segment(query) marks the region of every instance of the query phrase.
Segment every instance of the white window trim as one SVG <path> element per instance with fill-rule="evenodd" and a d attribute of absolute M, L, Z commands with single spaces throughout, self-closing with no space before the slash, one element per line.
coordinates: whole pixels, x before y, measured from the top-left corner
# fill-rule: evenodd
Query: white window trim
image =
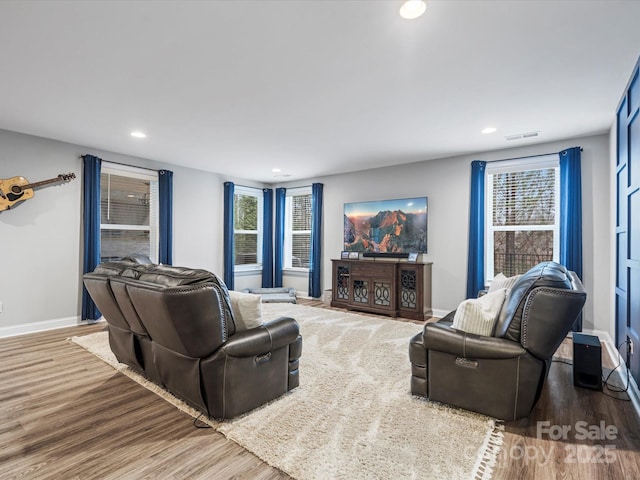
<path fill-rule="evenodd" d="M 158 173 L 155 171 L 138 167 L 107 162 L 103 161 L 101 169 L 101 173 L 120 175 L 146 180 L 153 180 L 157 181 L 159 177 Z"/>
<path fill-rule="evenodd" d="M 307 268 L 294 267 L 290 268 L 283 268 L 283 274 L 289 276 L 294 277 L 298 277 L 302 278 L 306 277 L 308 278 L 309 273 L 309 269 Z"/>
<path fill-rule="evenodd" d="M 251 275 L 262 271 L 263 266 L 262 262 L 263 230 L 263 201 L 264 201 L 262 189 L 242 186 L 235 186 L 234 191 L 234 196 L 238 194 L 240 195 L 253 196 L 258 198 L 257 227 L 257 231 L 249 230 L 234 230 L 234 234 L 253 233 L 257 233 L 257 256 L 258 262 L 252 264 L 234 265 L 234 273 L 237 273 L 241 275 Z"/>
<path fill-rule="evenodd" d="M 120 230 L 143 231 L 148 231 L 150 235 L 150 258 L 152 262 L 158 263 L 159 241 L 159 198 L 156 198 L 154 203 L 156 204 L 155 208 L 151 209 L 149 218 L 150 224 L 144 225 L 100 224 L 100 230 Z M 156 187 L 159 181 L 159 176 L 157 171 L 133 166 L 114 163 L 103 161 L 101 165 L 101 174 L 122 176 L 155 182 Z M 104 184 L 99 186 L 101 189 L 105 188 Z"/>
<path fill-rule="evenodd" d="M 490 285 L 495 275 L 494 268 L 494 248 L 493 231 L 500 231 L 524 230 L 535 231 L 554 231 L 553 254 L 553 261 L 559 262 L 560 230 L 559 226 L 560 212 L 560 188 L 559 175 L 556 175 L 555 188 L 555 209 L 556 213 L 554 225 L 528 225 L 492 227 L 492 214 L 493 184 L 489 180 L 490 175 L 503 173 L 550 168 L 559 168 L 559 154 L 549 154 L 519 159 L 513 159 L 500 161 L 488 162 L 485 171 L 485 276 L 485 285 Z"/>
<path fill-rule="evenodd" d="M 285 230 L 283 267 L 283 271 L 292 274 L 298 273 L 300 276 L 308 274 L 309 268 L 292 266 L 292 239 L 293 235 L 292 226 L 292 197 L 296 196 L 311 195 L 312 193 L 312 186 L 304 186 L 287 189 L 286 194 L 285 219 Z M 307 231 L 298 231 L 297 234 L 311 233 L 311 230 Z"/>
<path fill-rule="evenodd" d="M 129 230 L 150 231 L 151 227 L 148 225 L 137 225 L 115 224 L 101 224 L 101 230 Z"/>

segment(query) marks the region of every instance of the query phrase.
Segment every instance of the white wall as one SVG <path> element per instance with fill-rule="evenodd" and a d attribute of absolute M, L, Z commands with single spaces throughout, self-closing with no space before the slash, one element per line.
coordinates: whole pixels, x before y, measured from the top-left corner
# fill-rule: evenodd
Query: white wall
<path fill-rule="evenodd" d="M 174 264 L 203 268 L 221 274 L 223 270 L 222 237 L 223 213 L 223 183 L 225 179 L 220 175 L 87 148 L 81 146 L 0 130 L 0 178 L 23 176 L 32 182 L 54 177 L 61 173 L 74 172 L 77 178 L 68 184 L 46 187 L 35 191 L 34 198 L 0 214 L 0 264 L 7 274 L 0 275 L 0 300 L 4 307 L 0 317 L 0 337 L 77 323 L 81 312 L 82 232 L 82 164 L 80 156 L 87 153 L 96 155 L 104 160 L 157 169 L 168 168 L 174 172 Z"/>
<path fill-rule="evenodd" d="M 324 177 L 285 185 L 290 187 L 318 182 L 324 183 L 323 228 L 323 289 L 331 289 L 331 258 L 338 258 L 342 247 L 343 223 L 343 204 L 350 202 L 422 196 L 427 196 L 429 204 L 428 251 L 422 260 L 433 262 L 432 291 L 434 313 L 448 312 L 454 308 L 465 298 L 469 208 L 470 164 L 472 160 L 492 161 L 555 152 L 574 146 L 582 146 L 583 226 L 583 279 L 588 295 L 584 318 L 584 329 L 612 332 L 613 322 L 609 313 L 612 300 L 609 275 L 612 265 L 610 261 L 611 242 L 610 225 L 609 144 L 608 134 L 557 142 L 422 162 L 413 164 Z M 285 278 L 285 286 L 292 286 Z"/>

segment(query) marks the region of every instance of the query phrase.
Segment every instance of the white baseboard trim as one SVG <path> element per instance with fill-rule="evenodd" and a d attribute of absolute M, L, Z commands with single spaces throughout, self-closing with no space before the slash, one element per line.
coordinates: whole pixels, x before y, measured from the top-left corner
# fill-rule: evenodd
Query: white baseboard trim
<path fill-rule="evenodd" d="M 435 317 L 441 318 L 445 316 L 452 311 L 450 310 L 432 309 L 432 316 Z"/>
<path fill-rule="evenodd" d="M 627 377 L 629 380 L 629 386 L 627 392 L 638 417 L 640 418 L 640 391 L 633 377 L 627 371 L 625 360 L 620 354 L 616 347 L 615 343 L 608 332 L 600 330 L 585 330 L 581 333 L 597 336 L 604 344 L 608 355 L 614 366 L 620 364 L 618 368 L 623 385 Z"/>
<path fill-rule="evenodd" d="M 68 317 L 24 324 L 14 326 L 0 327 L 0 338 L 4 338 L 27 334 L 50 330 L 80 325 L 85 325 L 89 323 L 85 320 L 81 320 L 77 315 L 73 317 Z"/>

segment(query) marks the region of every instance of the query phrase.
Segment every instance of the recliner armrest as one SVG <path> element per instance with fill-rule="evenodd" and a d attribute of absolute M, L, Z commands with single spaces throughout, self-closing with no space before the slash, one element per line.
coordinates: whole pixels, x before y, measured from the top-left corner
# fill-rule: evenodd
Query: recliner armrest
<path fill-rule="evenodd" d="M 424 326 L 423 342 L 425 349 L 447 353 L 466 358 L 489 359 L 502 359 L 515 358 L 525 354 L 526 350 L 518 343 L 501 338 L 481 336 L 454 329 L 448 325 L 435 322 Z"/>
<path fill-rule="evenodd" d="M 235 357 L 248 357 L 267 353 L 292 343 L 299 337 L 299 325 L 294 319 L 287 317 L 280 317 L 258 327 L 237 333 L 230 337 L 228 341 L 221 348 L 223 352 L 227 355 Z"/>

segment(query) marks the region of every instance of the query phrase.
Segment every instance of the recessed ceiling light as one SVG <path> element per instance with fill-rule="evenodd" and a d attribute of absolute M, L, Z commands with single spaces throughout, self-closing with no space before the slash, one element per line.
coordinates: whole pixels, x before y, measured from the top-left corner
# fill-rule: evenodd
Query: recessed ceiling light
<path fill-rule="evenodd" d="M 426 10 L 426 4 L 424 0 L 407 0 L 400 8 L 399 13 L 402 18 L 409 19 L 414 19 L 420 17 Z"/>
<path fill-rule="evenodd" d="M 281 172 L 281 169 L 279 168 L 273 168 L 272 171 L 273 173 L 277 173 Z"/>
<path fill-rule="evenodd" d="M 488 134 L 496 132 L 498 130 L 494 127 L 486 127 L 488 128 L 484 128 L 481 132 L 484 134 Z"/>
<path fill-rule="evenodd" d="M 138 138 L 146 138 L 146 134 L 140 131 L 134 131 L 129 134 L 133 137 Z"/>

